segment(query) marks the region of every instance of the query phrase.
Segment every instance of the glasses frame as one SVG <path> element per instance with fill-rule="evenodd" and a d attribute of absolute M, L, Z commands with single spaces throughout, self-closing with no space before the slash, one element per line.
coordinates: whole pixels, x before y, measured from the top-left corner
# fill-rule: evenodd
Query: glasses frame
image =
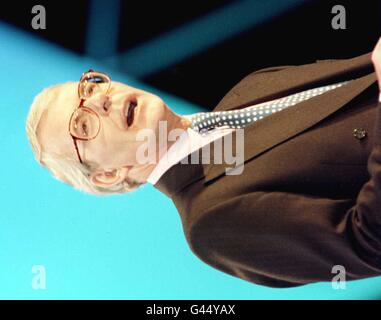
<path fill-rule="evenodd" d="M 84 80 L 88 73 L 95 72 L 100 74 L 106 78 L 109 82 L 109 84 L 106 93 L 107 94 L 111 86 L 111 79 L 107 74 L 89 69 L 88 71 L 83 73 L 79 81 L 77 90 L 80 101 L 78 106 L 73 112 L 71 115 L 69 122 L 69 133 L 72 138 L 77 156 L 80 163 L 84 165 L 84 163 L 80 154 L 78 146 L 77 140 L 87 141 L 95 139 L 98 135 L 101 128 L 101 123 L 99 115 L 97 112 L 83 105 L 85 104 L 86 98 L 83 98 L 80 93 L 80 86 L 83 80 Z M 95 136 L 90 138 L 79 138 L 73 135 L 70 130 L 72 121 L 75 115 L 77 115 L 78 111 L 81 108 L 87 112 L 88 112 L 95 115 L 98 119 L 99 123 L 99 127 L 97 132 Z"/>

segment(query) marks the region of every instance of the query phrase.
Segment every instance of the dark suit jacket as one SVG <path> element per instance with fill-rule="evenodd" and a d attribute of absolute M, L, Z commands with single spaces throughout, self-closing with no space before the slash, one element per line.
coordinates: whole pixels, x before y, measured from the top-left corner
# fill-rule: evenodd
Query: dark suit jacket
<path fill-rule="evenodd" d="M 193 253 L 203 261 L 216 269 L 256 284 L 274 287 L 288 287 L 323 281 L 331 281 L 334 276 L 333 267 L 338 264 L 346 269 L 346 281 L 381 275 L 381 118 L 376 75 L 371 60 L 371 52 L 351 59 L 324 60 L 300 66 L 281 66 L 264 69 L 251 73 L 230 90 L 214 110 L 233 110 L 323 85 L 351 79 L 356 79 L 346 85 L 273 114 L 245 128 L 244 172 L 240 175 L 225 175 L 225 167 L 232 167 L 226 164 L 204 164 L 177 164 L 169 169 L 159 180 L 156 187 L 170 197 L 179 211 L 186 239 Z M 355 129 L 366 130 L 365 138 L 353 133 Z"/>

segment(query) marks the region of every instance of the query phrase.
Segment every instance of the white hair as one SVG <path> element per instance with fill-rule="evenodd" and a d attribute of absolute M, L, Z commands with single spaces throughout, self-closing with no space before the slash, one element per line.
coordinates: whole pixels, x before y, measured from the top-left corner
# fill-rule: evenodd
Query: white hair
<path fill-rule="evenodd" d="M 126 179 L 120 183 L 109 188 L 105 188 L 92 184 L 89 178 L 90 173 L 98 167 L 97 163 L 81 164 L 80 162 L 56 153 L 49 153 L 44 151 L 38 140 L 37 133 L 38 128 L 41 118 L 44 113 L 54 102 L 56 98 L 55 91 L 60 89 L 63 85 L 74 84 L 74 82 L 66 82 L 68 83 L 54 85 L 45 89 L 36 96 L 32 102 L 26 122 L 26 133 L 36 160 L 38 163 L 51 172 L 54 178 L 71 186 L 78 190 L 89 194 L 106 196 L 105 195 L 126 193 L 134 190 L 143 184 L 131 179 Z"/>

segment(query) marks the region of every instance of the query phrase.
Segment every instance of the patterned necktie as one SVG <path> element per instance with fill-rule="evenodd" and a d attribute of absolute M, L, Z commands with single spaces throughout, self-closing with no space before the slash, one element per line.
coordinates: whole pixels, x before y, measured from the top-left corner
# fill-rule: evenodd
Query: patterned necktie
<path fill-rule="evenodd" d="M 202 134 L 203 134 L 217 127 L 242 128 L 265 117 L 301 102 L 334 89 L 342 86 L 350 82 L 350 80 L 334 84 L 323 86 L 287 96 L 283 98 L 267 102 L 237 110 L 214 112 L 202 112 L 192 115 L 190 128 Z"/>

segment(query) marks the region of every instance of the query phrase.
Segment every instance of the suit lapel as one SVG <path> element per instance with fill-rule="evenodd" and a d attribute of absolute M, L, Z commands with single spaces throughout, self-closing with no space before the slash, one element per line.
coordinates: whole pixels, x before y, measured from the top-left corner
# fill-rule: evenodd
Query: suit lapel
<path fill-rule="evenodd" d="M 352 82 L 344 86 L 315 97 L 267 117 L 248 126 L 244 130 L 244 162 L 249 161 L 269 149 L 298 134 L 316 124 L 348 103 L 377 80 L 370 58 L 370 53 L 353 59 L 311 64 L 280 71 L 272 75 L 262 75 L 268 77 L 261 85 L 257 74 L 255 82 L 248 79 L 236 86 L 219 104 L 215 110 L 231 110 L 274 99 L 322 85 L 356 78 Z M 204 171 L 206 183 L 225 173 L 226 167 L 232 167 L 225 163 L 215 164 L 212 157 L 211 163 L 206 165 Z M 235 140 L 235 134 L 233 134 L 232 145 L 233 151 L 236 147 Z M 211 157 L 214 153 L 214 144 L 211 143 Z M 285 76 L 280 73 L 284 72 Z"/>

